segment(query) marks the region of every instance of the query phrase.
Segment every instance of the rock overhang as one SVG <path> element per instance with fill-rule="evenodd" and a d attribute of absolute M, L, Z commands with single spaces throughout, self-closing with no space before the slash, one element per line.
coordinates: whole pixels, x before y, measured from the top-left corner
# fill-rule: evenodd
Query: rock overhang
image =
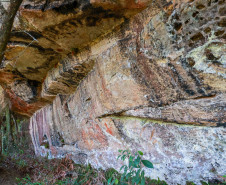
<path fill-rule="evenodd" d="M 197 0 L 195 1 L 180 1 L 177 5 L 168 7 L 165 12 L 151 6 L 136 15 L 133 13 L 142 10 L 128 8 L 128 14 L 122 16 L 122 23 L 116 21 L 116 25 L 99 37 L 83 45 L 80 40 L 81 47 L 74 47 L 71 52 L 64 42 L 57 44 L 61 39 L 57 34 L 64 34 L 70 38 L 67 33 L 72 28 L 66 19 L 69 15 L 62 9 L 57 12 L 46 5 L 41 7 L 43 1 L 35 8 L 35 17 L 31 16 L 32 6 L 25 8 L 29 31 L 13 33 L 10 48 L 26 39 L 29 44 L 35 37 L 38 41 L 34 41 L 28 51 L 53 52 L 60 60 L 47 65 L 38 66 L 34 69 L 28 65 L 30 72 L 25 75 L 12 66 L 9 61 L 5 62 L 5 69 L 0 75 L 2 81 L 6 84 L 4 88 L 10 98 L 15 111 L 30 116 L 30 132 L 37 155 L 60 158 L 71 153 L 75 162 L 85 164 L 88 160 L 95 168 L 121 168 L 115 161 L 118 154 L 118 149 L 128 148 L 134 151 L 142 150 L 147 158 L 153 162 L 155 168 L 146 173 L 152 177 L 166 180 L 170 184 L 181 184 L 194 179 L 197 185 L 201 179 L 205 181 L 218 179 L 225 173 L 225 124 L 226 120 L 225 101 L 225 33 L 221 31 L 225 26 L 224 21 L 225 17 L 222 13 L 225 8 L 224 0 Z M 101 11 L 119 12 L 123 10 L 108 3 L 97 2 L 92 5 L 85 6 L 89 12 L 91 7 L 95 9 L 102 4 Z M 30 78 L 44 67 L 46 71 L 44 77 L 34 80 Z M 52 22 L 42 24 L 41 19 L 55 20 L 59 12 L 63 13 L 55 26 Z M 93 19 L 87 27 L 100 26 L 101 22 L 94 25 Z M 82 29 L 88 25 L 85 18 Z M 41 146 L 43 142 L 48 143 L 48 147 Z M 67 30 L 59 30 L 61 26 Z M 40 30 L 35 29 L 40 24 Z M 16 62 L 23 62 L 22 58 Z"/>
<path fill-rule="evenodd" d="M 14 27 L 11 34 L 11 38 L 7 46 L 3 63 L 0 72 L 0 83 L 4 86 L 12 101 L 14 111 L 19 111 L 19 113 L 29 116 L 31 116 L 36 107 L 44 106 L 47 102 L 51 102 L 58 93 L 69 94 L 76 89 L 78 84 L 92 68 L 93 64 L 93 59 L 89 62 L 85 61 L 75 61 L 75 56 L 85 48 L 87 48 L 91 42 L 98 42 L 98 38 L 109 33 L 112 30 L 119 26 L 130 17 L 143 10 L 148 4 L 148 2 L 138 1 L 140 2 L 124 1 L 115 2 L 111 1 L 107 2 L 97 1 L 76 1 L 72 0 L 68 1 L 58 0 L 60 1 L 24 1 L 15 20 Z M 32 97 L 32 101 L 28 98 L 24 96 L 16 96 L 20 93 L 20 88 L 15 88 L 15 84 L 19 84 L 22 80 L 27 85 L 25 89 L 34 88 L 29 85 L 29 80 L 36 84 L 35 89 L 35 95 L 32 90 L 29 96 Z M 65 65 L 61 65 L 64 60 L 70 61 L 65 72 Z M 14 103 L 21 100 L 24 103 Z M 73 69 L 68 69 L 69 65 Z M 31 111 L 22 111 L 24 109 Z M 53 75 L 52 71 L 56 73 Z"/>

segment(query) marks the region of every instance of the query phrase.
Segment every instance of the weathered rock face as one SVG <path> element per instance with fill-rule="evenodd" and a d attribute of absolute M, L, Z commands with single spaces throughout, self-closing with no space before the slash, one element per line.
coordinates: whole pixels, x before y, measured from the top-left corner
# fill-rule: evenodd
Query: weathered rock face
<path fill-rule="evenodd" d="M 130 17 L 144 9 L 148 5 L 148 1 L 129 1 L 111 2 L 91 1 L 61 0 L 57 1 L 53 0 L 48 1 L 44 0 L 39 1 L 33 0 L 24 1 L 18 13 L 11 35 L 10 41 L 5 52 L 5 57 L 3 63 L 0 68 L 0 82 L 6 91 L 11 100 L 13 110 L 23 115 L 30 116 L 37 110 L 46 105 L 52 102 L 52 101 L 58 93 L 68 94 L 74 92 L 78 84 L 87 74 L 93 68 L 93 63 L 91 59 L 89 61 L 78 58 L 77 54 L 92 44 L 90 43 L 97 42 L 104 35 L 110 32 Z M 22 82 L 25 89 L 32 89 L 32 92 L 28 91 L 26 96 L 17 96 L 25 92 L 18 92 L 22 89 L 15 87 Z M 2 2 L 3 6 L 7 7 L 7 2 Z"/>
<path fill-rule="evenodd" d="M 219 179 L 220 175 L 225 175 L 226 147 L 226 102 L 225 7 L 224 0 L 215 1 L 199 0 L 178 2 L 174 5 L 160 3 L 159 8 L 151 6 L 146 7 L 147 3 L 138 1 L 137 6 L 129 2 L 120 3 L 95 1 L 91 2 L 92 6 L 77 12 L 65 14 L 65 9 L 60 9 L 61 14 L 52 7 L 61 7 L 51 1 L 47 8 L 42 5 L 32 6 L 35 10 L 28 6 L 22 11 L 22 15 L 31 26 L 29 28 L 33 31 L 37 29 L 40 35 L 39 44 L 43 49 L 35 47 L 28 49 L 35 50 L 37 60 L 42 57 L 51 63 L 40 68 L 43 73 L 37 68 L 27 73 L 23 69 L 31 63 L 25 63 L 12 68 L 11 61 L 6 61 L 5 66 L 0 72 L 0 76 L 11 76 L 0 80 L 6 84 L 6 90 L 16 110 L 31 115 L 35 110 L 40 109 L 30 118 L 30 131 L 35 149 L 37 155 L 47 155 L 51 157 L 62 157 L 68 153 L 72 153 L 75 161 L 81 163 L 89 162 L 96 167 L 106 168 L 110 167 L 119 168 L 121 164 L 117 161 L 118 149 L 142 150 L 146 158 L 153 162 L 155 169 L 146 172 L 153 177 L 165 180 L 170 184 L 185 184 L 186 180 L 194 181 L 198 184 L 200 180 Z M 90 17 L 101 18 L 89 24 Z M 36 50 L 47 52 L 46 58 L 42 52 L 39 56 Z M 41 109 L 40 108 L 52 101 L 53 103 Z M 102 7 L 101 11 L 97 11 L 96 7 Z M 11 69 L 17 71 L 12 76 Z M 25 75 L 22 77 L 18 78 L 18 73 Z M 47 141 L 49 148 L 43 146 Z M 42 12 L 39 8 L 43 8 L 47 11 Z M 21 45 L 13 49 L 18 50 Z M 26 61 L 24 57 L 21 62 Z M 53 62 L 48 57 L 52 58 Z"/>
<path fill-rule="evenodd" d="M 116 160 L 119 149 L 143 150 L 146 158 L 154 163 L 154 169 L 146 172 L 153 177 L 163 179 L 172 184 L 178 183 L 183 184 L 188 180 L 192 180 L 199 184 L 199 180 L 217 179 L 225 173 L 226 166 L 225 162 L 226 158 L 225 144 L 226 134 L 225 126 L 226 120 L 226 107 L 225 54 L 224 16 L 222 12 L 226 5 L 221 1 L 216 2 L 206 1 L 196 1 L 188 3 L 181 2 L 177 8 L 171 11 L 169 7 L 164 14 L 161 10 L 152 11 L 151 7 L 138 14 L 98 42 L 74 57 L 76 62 L 64 60 L 61 68 L 64 73 L 57 69 L 52 70 L 50 74 L 66 81 L 72 79 L 76 84 L 75 75 L 66 71 L 76 70 L 77 61 L 85 61 L 93 69 L 88 74 L 79 84 L 74 94 L 70 95 L 58 95 L 52 104 L 35 113 L 30 122 L 30 130 L 37 155 L 48 155 L 52 157 L 61 157 L 68 153 L 72 153 L 76 162 L 83 163 L 88 162 L 95 166 L 104 168 L 113 167 L 118 168 L 121 164 Z M 46 79 L 44 91 L 48 91 L 48 87 L 52 87 L 52 91 L 56 89 L 63 94 L 69 94 L 60 90 L 59 80 L 52 80 Z M 43 140 L 48 141 L 50 148 L 41 147 Z"/>

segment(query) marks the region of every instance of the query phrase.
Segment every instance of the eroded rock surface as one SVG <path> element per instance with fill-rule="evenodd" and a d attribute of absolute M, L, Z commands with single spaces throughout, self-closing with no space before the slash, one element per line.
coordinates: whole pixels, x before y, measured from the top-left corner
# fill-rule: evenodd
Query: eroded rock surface
<path fill-rule="evenodd" d="M 94 66 L 92 70 L 79 84 L 74 94 L 57 96 L 52 105 L 46 107 L 35 113 L 30 122 L 31 133 L 37 154 L 42 155 L 48 154 L 52 157 L 61 157 L 68 153 L 72 153 L 76 162 L 82 163 L 89 162 L 96 167 L 108 168 L 113 167 L 119 168 L 120 164 L 116 159 L 118 154 L 116 150 L 125 148 L 144 151 L 146 157 L 154 163 L 155 168 L 151 171 L 147 171 L 152 177 L 166 180 L 170 184 L 183 183 L 187 180 L 192 180 L 199 184 L 199 180 L 217 179 L 225 173 L 225 121 L 226 115 L 225 104 L 225 42 L 223 34 L 216 34 L 222 28 L 215 22 L 221 22 L 224 18 L 220 11 L 224 6 L 223 2 L 196 1 L 188 3 L 182 3 L 174 10 L 167 9 L 165 13 L 158 10 L 151 12 L 151 6 L 122 25 L 120 29 L 108 35 L 88 49 L 77 55 L 77 60 L 92 61 Z M 41 145 L 44 135 L 51 148 L 47 149 Z M 205 17 L 205 21 L 200 21 L 199 15 Z M 211 28 L 207 35 L 204 30 L 209 27 Z M 62 68 L 67 72 L 70 68 Z M 51 74 L 58 74 L 53 70 Z M 65 82 L 69 76 L 65 76 Z M 62 66 L 67 66 L 65 62 Z"/>
<path fill-rule="evenodd" d="M 92 1 L 88 3 L 70 1 L 72 9 L 68 8 L 65 0 L 55 3 L 46 4 L 42 1 L 38 4 L 27 3 L 21 11 L 21 15 L 27 25 L 28 33 L 36 38 L 28 49 L 28 53 L 17 60 L 5 60 L 4 65 L 0 70 L 1 83 L 5 85 L 5 90 L 10 98 L 15 111 L 28 115 L 35 113 L 30 120 L 30 131 L 37 156 L 62 157 L 69 153 L 73 154 L 73 159 L 79 163 L 89 162 L 97 168 L 106 168 L 113 167 L 118 169 L 121 165 L 116 159 L 118 154 L 118 149 L 142 150 L 146 158 L 153 162 L 155 169 L 146 172 L 153 178 L 159 178 L 166 181 L 170 184 L 184 184 L 187 180 L 196 182 L 220 179 L 220 176 L 225 175 L 226 137 L 226 81 L 225 74 L 226 70 L 225 39 L 225 0 L 197 0 L 195 1 L 179 1 L 175 4 L 164 2 L 159 3 L 135 2 Z M 11 57 L 13 53 L 25 46 L 21 44 L 26 38 L 29 43 L 32 39 L 26 32 L 13 35 L 6 56 Z M 32 57 L 37 58 L 37 64 Z M 32 68 L 32 61 L 36 67 Z"/>
<path fill-rule="evenodd" d="M 33 0 L 24 1 L 17 15 L 11 35 L 10 41 L 5 52 L 5 57 L 2 65 L 0 69 L 0 83 L 5 87 L 13 105 L 12 107 L 14 111 L 27 116 L 31 116 L 35 111 L 51 102 L 58 93 L 68 94 L 73 92 L 76 88 L 78 84 L 87 74 L 92 68 L 92 61 L 86 61 L 77 58 L 77 54 L 99 39 L 120 25 L 132 16 L 146 8 L 149 1 L 124 1 L 116 2 L 111 1 L 107 2 L 95 1 L 79 1 L 73 0 L 47 1 L 43 0 L 39 1 Z M 16 95 L 23 93 L 10 87 L 13 87 L 21 81 L 28 85 L 24 89 L 29 89 L 30 82 L 34 84 L 37 90 L 36 94 L 31 94 L 33 101 Z M 3 6 L 8 6 L 7 2 L 3 2 Z M 16 103 L 15 99 L 22 102 L 21 104 Z"/>

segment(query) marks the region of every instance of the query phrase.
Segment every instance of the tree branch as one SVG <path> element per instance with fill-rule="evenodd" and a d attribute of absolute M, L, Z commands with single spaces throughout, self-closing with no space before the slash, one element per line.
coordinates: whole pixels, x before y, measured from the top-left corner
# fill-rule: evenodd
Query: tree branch
<path fill-rule="evenodd" d="M 7 3 L 11 3 L 10 4 L 6 11 L 1 1 L 1 0 L 0 1 L 0 65 L 1 65 L 4 55 L 5 50 L 8 42 L 10 38 L 10 35 L 14 20 L 14 19 L 19 8 L 23 0 L 11 0 Z"/>

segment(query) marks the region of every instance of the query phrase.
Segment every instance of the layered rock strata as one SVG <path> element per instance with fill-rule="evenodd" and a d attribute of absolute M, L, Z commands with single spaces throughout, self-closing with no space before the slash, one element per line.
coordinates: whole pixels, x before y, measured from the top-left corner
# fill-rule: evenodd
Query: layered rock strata
<path fill-rule="evenodd" d="M 125 21 L 120 26 L 115 28 L 112 32 L 102 36 L 99 40 L 80 50 L 69 59 L 65 59 L 53 70 L 49 71 L 42 88 L 42 97 L 56 97 L 52 104 L 41 109 L 32 116 L 30 122 L 30 131 L 37 155 L 56 157 L 62 157 L 70 153 L 75 161 L 81 163 L 89 162 L 97 168 L 105 168 L 113 167 L 118 169 L 121 164 L 117 161 L 118 149 L 142 150 L 146 158 L 153 162 L 155 169 L 146 172 L 153 178 L 159 178 L 166 181 L 170 184 L 184 184 L 188 180 L 199 184 L 201 180 L 219 180 L 221 176 L 225 174 L 226 138 L 226 95 L 225 30 L 225 2 L 221 0 L 217 1 L 197 0 L 198 1 L 182 2 L 166 7 L 160 7 L 161 11 L 150 6 L 141 12 Z M 49 147 L 44 147 L 42 142 L 47 142 Z"/>
<path fill-rule="evenodd" d="M 99 38 L 107 34 L 120 25 L 132 16 L 146 8 L 150 1 L 122 1 L 118 2 L 114 1 L 98 1 L 52 0 L 48 1 L 44 0 L 25 0 L 18 12 L 11 35 L 10 42 L 8 43 L 3 62 L 0 68 L 0 83 L 6 91 L 11 101 L 13 111 L 29 117 L 36 111 L 42 107 L 52 102 L 52 101 L 58 93 L 70 94 L 75 90 L 78 84 L 87 74 L 92 68 L 92 61 L 85 61 L 82 59 L 78 59 L 77 54 L 86 49 L 94 42 L 98 42 Z M 21 88 L 16 88 L 22 84 L 27 94 L 22 95 Z M 3 8 L 8 6 L 9 2 L 5 1 L 0 4 Z"/>

